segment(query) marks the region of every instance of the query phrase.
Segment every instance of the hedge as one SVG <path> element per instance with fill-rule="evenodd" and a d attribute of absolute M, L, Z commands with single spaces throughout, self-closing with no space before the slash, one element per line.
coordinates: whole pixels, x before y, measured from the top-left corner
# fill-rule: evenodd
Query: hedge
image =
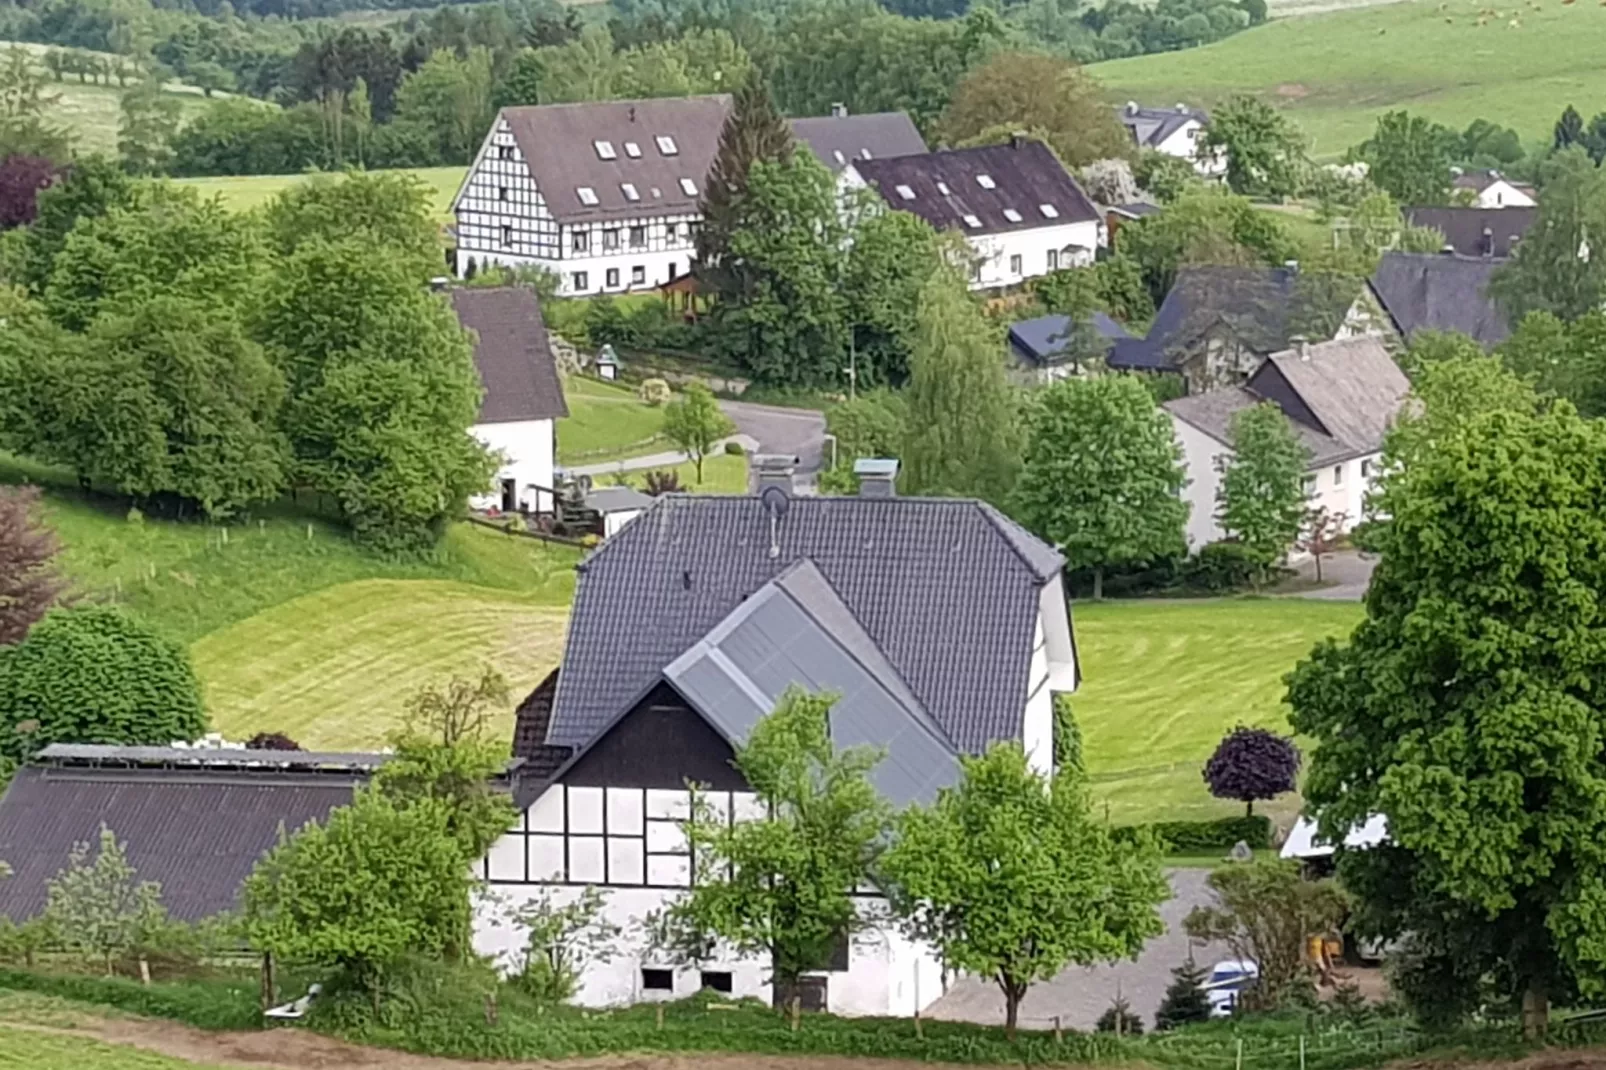
<path fill-rule="evenodd" d="M 1271 847 L 1271 822 L 1267 817 L 1259 815 L 1202 821 L 1180 821 L 1160 822 L 1139 826 L 1124 826 L 1114 830 L 1117 835 L 1135 833 L 1139 828 L 1151 831 L 1174 852 L 1189 852 L 1220 849 L 1225 852 L 1241 841 L 1253 849 L 1265 849 Z"/>

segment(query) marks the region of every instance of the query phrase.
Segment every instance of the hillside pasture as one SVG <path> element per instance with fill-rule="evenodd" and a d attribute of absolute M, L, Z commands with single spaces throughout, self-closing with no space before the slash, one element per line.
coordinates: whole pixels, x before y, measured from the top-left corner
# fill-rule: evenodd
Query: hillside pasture
<path fill-rule="evenodd" d="M 1606 107 L 1606 69 L 1599 57 L 1606 44 L 1606 6 L 1541 0 L 1408 0 L 1399 3 L 1351 8 L 1297 18 L 1282 18 L 1200 48 L 1099 63 L 1090 68 L 1113 101 L 1135 100 L 1159 107 L 1181 101 L 1210 108 L 1237 92 L 1249 92 L 1279 106 L 1307 132 L 1316 158 L 1332 160 L 1369 135 L 1380 112 L 1401 107 L 1461 130 L 1476 117 L 1517 129 L 1526 142 L 1548 141 L 1552 125 L 1567 103 L 1575 104 L 1586 119 Z"/>
<path fill-rule="evenodd" d="M 245 211 L 258 207 L 283 190 L 307 180 L 311 174 L 296 175 L 244 176 L 222 176 L 175 179 L 178 183 L 196 188 L 206 195 L 217 194 L 225 206 L 234 211 Z M 451 203 L 464 176 L 465 167 L 445 167 L 405 169 L 402 173 L 414 175 L 429 187 L 432 207 L 436 215 L 444 221 L 450 217 Z"/>

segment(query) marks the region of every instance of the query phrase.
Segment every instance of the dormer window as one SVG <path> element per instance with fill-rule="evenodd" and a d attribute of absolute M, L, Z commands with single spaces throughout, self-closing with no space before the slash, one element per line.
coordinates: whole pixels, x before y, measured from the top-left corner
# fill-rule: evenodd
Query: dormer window
<path fill-rule="evenodd" d="M 680 187 L 685 195 L 690 197 L 694 197 L 698 195 L 698 189 L 694 181 L 689 178 L 682 177 L 679 180 Z"/>
<path fill-rule="evenodd" d="M 1022 222 L 1022 216 L 1018 211 L 1012 208 L 1006 208 L 1003 212 L 1004 217 L 1011 223 L 1018 223 Z"/>
<path fill-rule="evenodd" d="M 584 206 L 595 206 L 599 203 L 597 195 L 592 187 L 584 186 L 576 188 L 576 193 L 579 200 Z"/>
<path fill-rule="evenodd" d="M 593 144 L 599 159 L 606 160 L 613 160 L 617 158 L 617 154 L 611 142 L 606 140 L 596 140 Z"/>
<path fill-rule="evenodd" d="M 657 146 L 662 155 L 667 156 L 674 156 L 678 154 L 678 147 L 673 137 L 665 135 L 657 135 L 655 141 Z"/>
<path fill-rule="evenodd" d="M 631 141 L 623 142 L 626 155 L 632 159 L 639 159 L 642 155 L 640 147 L 638 143 Z"/>
<path fill-rule="evenodd" d="M 1044 203 L 1039 206 L 1041 214 L 1046 218 L 1054 219 L 1059 217 L 1059 211 L 1055 205 Z"/>
<path fill-rule="evenodd" d="M 637 188 L 632 183 L 621 183 L 620 188 L 627 201 L 635 202 L 640 199 Z"/>
<path fill-rule="evenodd" d="M 977 174 L 976 179 L 979 186 L 984 189 L 991 190 L 996 189 L 996 183 L 990 175 L 986 174 Z"/>
<path fill-rule="evenodd" d="M 972 214 L 967 214 L 962 217 L 966 226 L 972 229 L 979 229 L 982 225 L 980 219 L 976 216 Z"/>
<path fill-rule="evenodd" d="M 895 187 L 898 194 L 903 200 L 913 200 L 915 197 L 914 191 L 907 185 L 900 184 Z"/>

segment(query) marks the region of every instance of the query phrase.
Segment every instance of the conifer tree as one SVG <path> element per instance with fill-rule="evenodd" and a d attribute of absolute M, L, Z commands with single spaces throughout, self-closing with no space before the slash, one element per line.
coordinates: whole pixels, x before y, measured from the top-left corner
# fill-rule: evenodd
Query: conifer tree
<path fill-rule="evenodd" d="M 749 173 L 755 161 L 781 162 L 789 158 L 795 145 L 789 128 L 782 118 L 762 78 L 753 77 L 736 94 L 733 107 L 724 124 L 716 157 L 706 181 L 702 203 L 703 224 L 698 234 L 696 248 L 698 276 L 706 287 L 722 295 L 740 291 L 741 285 L 730 258 L 730 239 L 742 220 L 741 203 L 747 189 Z"/>
<path fill-rule="evenodd" d="M 1156 1012 L 1155 1027 L 1157 1031 L 1165 1031 L 1187 1023 L 1208 1020 L 1211 1008 L 1208 997 L 1203 987 L 1207 975 L 1191 956 L 1172 970 L 1172 980 Z"/>

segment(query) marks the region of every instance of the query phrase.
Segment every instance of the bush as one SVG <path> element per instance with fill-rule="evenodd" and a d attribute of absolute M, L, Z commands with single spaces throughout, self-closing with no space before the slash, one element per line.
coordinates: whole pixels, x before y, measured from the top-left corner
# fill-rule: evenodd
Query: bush
<path fill-rule="evenodd" d="M 638 388 L 638 396 L 640 401 L 645 404 L 656 407 L 668 403 L 672 398 L 672 392 L 667 382 L 661 378 L 650 378 L 643 381 Z"/>
<path fill-rule="evenodd" d="M 728 441 L 723 448 L 726 455 L 739 457 L 745 455 L 744 447 L 738 442 L 734 441 Z"/>
<path fill-rule="evenodd" d="M 290 751 L 298 751 L 302 750 L 299 744 L 290 737 L 282 733 L 270 732 L 260 732 L 245 743 L 246 749 L 261 750 Z"/>
<path fill-rule="evenodd" d="M 1133 840 L 1141 828 L 1152 832 L 1174 852 L 1188 852 L 1218 850 L 1227 851 L 1241 840 L 1253 849 L 1265 849 L 1271 847 L 1271 821 L 1262 814 L 1249 817 L 1237 817 L 1198 821 L 1157 822 L 1140 826 L 1126 826 L 1115 829 L 1114 834 Z"/>
<path fill-rule="evenodd" d="M 1125 998 L 1117 998 L 1096 1022 L 1095 1031 L 1101 1033 L 1118 1033 L 1128 1036 L 1136 1036 L 1143 1033 L 1143 1022 L 1140 1016 L 1133 1012 Z"/>
<path fill-rule="evenodd" d="M 1260 574 L 1261 562 L 1249 548 L 1237 541 L 1223 540 L 1205 545 L 1184 564 L 1181 575 L 1181 583 L 1186 587 L 1210 593 L 1226 593 L 1250 588 Z"/>
<path fill-rule="evenodd" d="M 665 494 L 679 492 L 683 489 L 677 472 L 673 470 L 653 470 L 646 473 L 644 477 L 644 490 L 649 496 L 657 497 Z"/>
<path fill-rule="evenodd" d="M 0 650 L 0 753 L 20 761 L 53 742 L 166 745 L 176 740 L 196 740 L 208 730 L 198 682 L 184 648 L 165 639 L 129 614 L 107 606 L 57 609 L 36 624 L 20 644 Z"/>
<path fill-rule="evenodd" d="M 136 1014 L 182 1021 L 202 1029 L 217 1030 L 257 1029 L 262 1024 L 258 981 L 254 979 L 238 981 L 200 980 L 146 986 L 137 981 L 121 978 L 35 973 L 29 971 L 0 969 L 0 989 L 29 991 L 81 1002 L 110 1006 Z"/>

